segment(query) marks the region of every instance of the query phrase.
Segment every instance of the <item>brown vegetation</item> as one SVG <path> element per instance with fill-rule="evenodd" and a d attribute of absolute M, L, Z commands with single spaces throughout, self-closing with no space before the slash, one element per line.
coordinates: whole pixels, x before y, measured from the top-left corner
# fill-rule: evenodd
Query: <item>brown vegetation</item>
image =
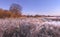
<path fill-rule="evenodd" d="M 20 17 L 21 15 L 20 16 L 18 12 L 17 14 L 11 12 L 11 11 L 0 9 L 0 18 L 5 18 L 16 17 Z"/>
<path fill-rule="evenodd" d="M 6 10 L 0 9 L 0 18 L 9 18 L 14 17 L 12 18 L 17 17 L 21 17 L 21 13 L 22 15 L 21 10 L 21 6 L 17 4 L 13 4 L 11 5 L 9 10 Z"/>

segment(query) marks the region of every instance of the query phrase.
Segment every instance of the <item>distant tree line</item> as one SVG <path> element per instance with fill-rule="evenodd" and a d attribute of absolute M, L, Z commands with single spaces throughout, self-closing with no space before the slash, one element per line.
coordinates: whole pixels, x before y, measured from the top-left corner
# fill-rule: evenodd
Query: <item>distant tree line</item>
<path fill-rule="evenodd" d="M 45 15 L 39 15 L 38 14 L 34 16 L 33 15 L 22 15 L 22 12 L 21 11 L 22 11 L 22 6 L 18 4 L 15 3 L 11 4 L 10 8 L 9 8 L 9 10 L 3 10 L 3 9 L 0 9 L 0 18 L 16 18 L 16 17 L 51 17 L 51 16 L 48 15 L 48 16 L 45 16 Z M 53 16 L 52 17 L 53 17 Z"/>

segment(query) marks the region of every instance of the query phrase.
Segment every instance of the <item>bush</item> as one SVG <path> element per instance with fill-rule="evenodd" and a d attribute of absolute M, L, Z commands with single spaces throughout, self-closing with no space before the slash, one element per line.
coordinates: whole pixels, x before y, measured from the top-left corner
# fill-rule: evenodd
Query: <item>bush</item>
<path fill-rule="evenodd" d="M 14 18 L 20 17 L 22 16 L 18 13 L 19 14 L 16 14 L 10 11 L 6 10 L 0 9 L 0 18 L 9 18 L 14 17 L 12 18 L 16 17 Z"/>

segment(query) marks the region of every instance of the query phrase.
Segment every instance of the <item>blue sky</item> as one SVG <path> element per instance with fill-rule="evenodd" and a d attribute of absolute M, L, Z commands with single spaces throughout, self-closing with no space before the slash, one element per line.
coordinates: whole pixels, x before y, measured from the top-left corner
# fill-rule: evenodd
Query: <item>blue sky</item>
<path fill-rule="evenodd" d="M 16 3 L 21 5 L 23 9 L 22 8 L 22 13 L 25 14 L 33 15 L 37 14 L 42 15 L 60 15 L 60 0 L 0 0 L 0 8 L 7 9 L 7 11 L 12 3 Z"/>

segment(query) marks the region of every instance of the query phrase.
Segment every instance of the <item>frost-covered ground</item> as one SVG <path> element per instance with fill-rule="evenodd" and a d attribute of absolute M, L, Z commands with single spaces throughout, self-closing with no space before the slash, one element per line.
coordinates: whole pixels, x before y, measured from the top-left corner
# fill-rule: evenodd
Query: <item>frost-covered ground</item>
<path fill-rule="evenodd" d="M 4 19 L 0 19 L 0 37 L 60 37 L 60 21 L 53 21 L 49 19 L 45 18 L 8 18 Z"/>

